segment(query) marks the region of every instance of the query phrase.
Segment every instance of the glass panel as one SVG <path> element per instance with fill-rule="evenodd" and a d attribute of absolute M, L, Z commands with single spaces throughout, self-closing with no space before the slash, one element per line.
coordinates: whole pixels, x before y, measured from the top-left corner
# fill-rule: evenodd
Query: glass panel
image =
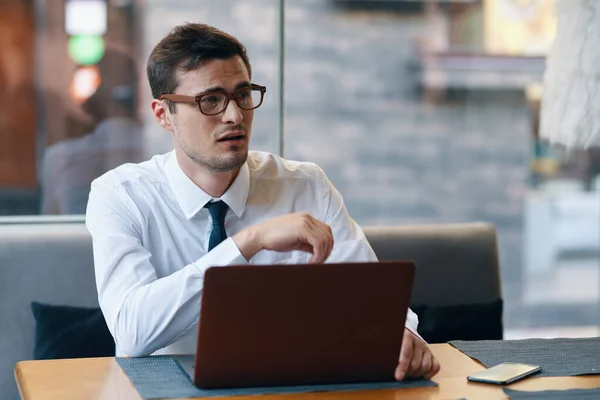
<path fill-rule="evenodd" d="M 598 299 L 599 218 L 597 192 L 590 191 L 592 181 L 597 182 L 599 161 L 587 152 L 584 164 L 577 153 L 568 161 L 562 150 L 547 156 L 546 146 L 535 141 L 532 101 L 527 99 L 527 89 L 543 80 L 544 59 L 555 34 L 554 2 L 505 0 L 418 2 L 320 1 L 288 2 L 286 8 L 285 157 L 318 162 L 341 192 L 351 215 L 362 225 L 446 223 L 489 220 L 498 230 L 505 317 L 506 338 L 557 334 L 580 335 L 596 332 L 598 318 L 593 316 Z M 550 171 L 549 181 L 541 184 L 530 169 Z M 565 174 L 570 175 L 568 183 L 557 179 Z"/>
<path fill-rule="evenodd" d="M 279 38 L 277 33 L 279 0 L 250 1 L 224 0 L 203 1 L 200 8 L 197 1 L 146 1 L 64 0 L 59 2 L 12 0 L 0 9 L 2 55 L 0 59 L 0 88 L 3 92 L 0 116 L 0 215 L 81 214 L 85 212 L 91 181 L 107 171 L 127 162 L 139 162 L 172 149 L 170 135 L 159 126 L 151 112 L 151 95 L 145 72 L 147 59 L 153 47 L 174 27 L 187 21 L 208 23 L 239 37 L 247 47 L 253 69 L 253 82 L 268 87 L 264 102 L 256 113 L 251 148 L 276 152 L 279 147 Z"/>
<path fill-rule="evenodd" d="M 138 84 L 143 76 L 138 66 L 135 37 L 134 11 L 133 7 L 122 7 L 98 0 L 92 1 L 68 0 L 57 4 L 46 2 L 34 2 L 37 19 L 37 82 L 38 86 L 37 119 L 37 169 L 39 204 L 38 210 L 31 210 L 30 214 L 85 214 L 91 182 L 100 175 L 126 162 L 140 162 L 148 158 L 144 146 L 145 138 L 137 111 L 140 102 Z"/>
<path fill-rule="evenodd" d="M 570 151 L 541 142 L 537 133 L 545 56 L 557 30 L 553 0 L 461 0 L 429 1 L 305 0 L 285 3 L 285 157 L 318 162 L 344 196 L 351 215 L 362 225 L 444 223 L 487 220 L 498 228 L 507 337 L 598 334 L 598 316 L 600 237 L 600 154 L 597 149 Z M 188 21 L 208 23 L 235 35 L 247 46 L 253 67 L 253 82 L 268 86 L 264 103 L 256 113 L 251 148 L 274 152 L 279 151 L 279 67 L 281 59 L 278 28 L 279 0 L 221 0 L 189 1 L 150 0 L 143 2 L 124 0 L 106 2 L 106 12 L 89 13 L 89 4 L 104 10 L 100 0 L 83 5 L 77 0 L 59 2 L 15 0 L 5 2 L 0 12 L 0 103 L 0 215 L 83 214 L 91 180 L 124 162 L 137 162 L 171 149 L 170 135 L 159 127 L 150 111 L 151 96 L 145 75 L 145 64 L 152 47 L 175 25 Z"/>
<path fill-rule="evenodd" d="M 0 214 L 17 212 L 24 213 L 36 213 L 37 206 L 36 139 L 35 103 L 36 96 L 35 61 L 35 13 L 31 2 L 13 2 L 3 2 L 0 11 L 0 91 L 2 95 L 0 97 Z"/>

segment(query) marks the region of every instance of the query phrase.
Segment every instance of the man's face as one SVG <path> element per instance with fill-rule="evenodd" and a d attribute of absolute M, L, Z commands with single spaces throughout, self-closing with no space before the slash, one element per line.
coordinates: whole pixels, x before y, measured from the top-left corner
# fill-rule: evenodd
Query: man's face
<path fill-rule="evenodd" d="M 204 115 L 200 111 L 197 104 L 178 103 L 176 113 L 170 114 L 171 128 L 176 152 L 184 152 L 188 158 L 196 164 L 212 172 L 227 172 L 241 167 L 247 159 L 249 142 L 254 111 L 240 109 L 235 100 L 231 100 L 223 113 L 211 116 Z M 250 78 L 246 67 L 241 57 L 235 56 L 225 60 L 215 59 L 207 62 L 199 68 L 184 73 L 178 72 L 179 85 L 174 93 L 193 96 L 207 92 L 224 92 L 229 93 L 242 87 L 250 85 Z"/>

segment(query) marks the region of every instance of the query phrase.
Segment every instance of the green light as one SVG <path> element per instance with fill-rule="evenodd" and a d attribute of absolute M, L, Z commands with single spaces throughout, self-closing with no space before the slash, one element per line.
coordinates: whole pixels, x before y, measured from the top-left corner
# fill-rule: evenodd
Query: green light
<path fill-rule="evenodd" d="M 104 41 L 102 37 L 97 35 L 77 35 L 69 38 L 68 45 L 68 51 L 70 56 L 74 62 L 80 65 L 92 65 L 98 63 L 103 57 L 105 49 Z"/>

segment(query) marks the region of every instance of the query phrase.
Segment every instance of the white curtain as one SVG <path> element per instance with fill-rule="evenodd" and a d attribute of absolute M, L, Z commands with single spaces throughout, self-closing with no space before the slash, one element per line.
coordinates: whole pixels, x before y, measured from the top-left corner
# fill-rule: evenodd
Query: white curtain
<path fill-rule="evenodd" d="M 544 92 L 542 100 L 540 131 L 540 136 L 550 140 L 550 142 L 563 144 L 569 147 L 586 148 L 593 146 L 600 146 L 600 0 L 557 0 L 557 10 L 558 22 L 556 39 L 548 58 L 544 79 Z"/>

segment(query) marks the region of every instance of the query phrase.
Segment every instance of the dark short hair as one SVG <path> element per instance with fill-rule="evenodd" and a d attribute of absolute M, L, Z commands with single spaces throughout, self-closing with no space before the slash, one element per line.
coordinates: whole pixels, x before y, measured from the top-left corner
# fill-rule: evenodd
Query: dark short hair
<path fill-rule="evenodd" d="M 158 98 L 163 94 L 173 93 L 179 85 L 176 72 L 180 70 L 186 72 L 197 68 L 207 61 L 215 59 L 228 59 L 237 55 L 241 57 L 248 71 L 249 76 L 251 76 L 251 67 L 245 48 L 235 37 L 209 25 L 194 23 L 188 23 L 176 27 L 156 45 L 149 57 L 147 65 L 147 75 L 153 97 Z M 175 113 L 175 104 L 167 100 L 170 111 Z"/>

